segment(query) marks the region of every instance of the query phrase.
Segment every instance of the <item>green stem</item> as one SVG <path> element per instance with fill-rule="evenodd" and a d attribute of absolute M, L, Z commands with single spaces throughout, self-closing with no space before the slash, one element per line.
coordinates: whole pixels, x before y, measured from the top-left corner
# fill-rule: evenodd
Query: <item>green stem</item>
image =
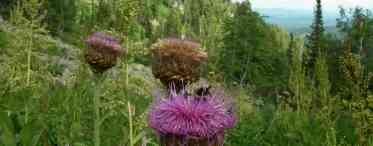
<path fill-rule="evenodd" d="M 130 145 L 130 146 L 134 146 L 133 137 L 133 127 L 132 118 L 132 114 L 131 105 L 129 101 L 128 104 L 128 111 L 129 125 L 129 129 L 130 129 L 129 133 L 130 139 L 129 137 Z"/>
<path fill-rule="evenodd" d="M 128 62 L 126 60 L 125 67 L 126 67 L 126 71 L 125 75 L 126 77 L 125 86 L 126 90 L 125 88 L 126 94 L 127 97 L 128 90 L 129 80 L 129 76 L 128 72 L 129 68 Z"/>
<path fill-rule="evenodd" d="M 128 55 L 130 51 L 129 49 L 130 47 L 128 42 L 129 42 L 128 36 L 126 39 L 127 39 L 126 44 L 127 52 L 125 58 L 125 65 L 126 71 L 125 73 L 126 79 L 125 83 L 126 97 L 129 95 L 127 94 L 128 92 L 129 76 L 129 72 L 128 74 L 129 69 L 129 65 L 128 58 L 129 55 Z"/>
<path fill-rule="evenodd" d="M 33 30 L 32 27 L 30 31 L 30 36 L 28 44 L 30 44 L 27 47 L 27 67 L 26 82 L 26 86 L 29 87 L 30 87 L 31 79 L 31 57 L 33 42 Z M 27 123 L 29 118 L 29 109 L 28 107 L 29 99 L 26 99 L 25 108 L 25 123 Z M 31 21 L 31 27 L 33 26 L 33 21 Z"/>
<path fill-rule="evenodd" d="M 29 43 L 27 50 L 27 74 L 26 85 L 28 86 L 30 85 L 31 75 L 31 57 L 33 42 L 33 29 L 31 28 L 30 36 Z M 31 21 L 31 27 L 33 26 L 33 21 Z"/>
<path fill-rule="evenodd" d="M 100 111 L 100 97 L 101 91 L 100 93 L 101 88 L 100 85 L 101 85 L 104 78 L 105 77 L 101 74 L 96 74 L 94 77 L 94 88 L 92 88 L 96 90 L 94 92 L 94 96 L 93 103 L 95 116 L 94 123 L 94 146 L 100 146 Z"/>
<path fill-rule="evenodd" d="M 95 4 L 94 0 L 91 0 L 91 26 L 93 29 L 94 25 L 94 20 L 95 18 L 94 19 L 95 15 L 95 6 L 94 2 Z"/>
<path fill-rule="evenodd" d="M 94 98 L 94 110 L 95 114 L 94 127 L 94 134 L 95 146 L 100 146 L 100 123 L 99 125 L 100 117 L 99 108 L 100 100 L 98 95 L 95 95 Z"/>
<path fill-rule="evenodd" d="M 28 116 L 29 118 L 29 112 L 28 108 L 29 110 L 27 101 L 26 99 L 25 108 L 25 120 L 24 118 L 25 121 L 23 122 L 28 123 L 28 118 L 29 120 Z"/>
<path fill-rule="evenodd" d="M 31 73 L 31 47 L 30 45 L 27 51 L 27 74 L 26 85 L 29 86 L 30 85 Z M 31 43 L 30 44 L 31 46 Z"/>

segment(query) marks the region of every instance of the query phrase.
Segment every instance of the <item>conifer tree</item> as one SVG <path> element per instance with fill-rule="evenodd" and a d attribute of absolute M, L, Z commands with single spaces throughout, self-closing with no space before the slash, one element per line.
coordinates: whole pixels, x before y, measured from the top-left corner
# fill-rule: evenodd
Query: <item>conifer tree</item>
<path fill-rule="evenodd" d="M 300 49 L 293 47 L 291 49 L 291 58 L 289 58 L 289 69 L 288 88 L 291 93 L 292 93 L 292 97 L 286 102 L 293 108 L 297 109 L 298 111 L 302 111 L 307 110 L 310 104 L 311 100 L 306 98 L 307 90 L 306 84 L 306 79 L 304 67 L 302 65 L 302 61 L 300 57 Z"/>
<path fill-rule="evenodd" d="M 328 107 L 330 102 L 329 95 L 330 97 L 330 89 L 331 87 L 329 79 L 329 71 L 326 58 L 326 55 L 320 52 L 316 59 L 315 66 L 315 78 L 317 93 L 318 96 L 316 97 L 315 101 L 318 107 Z"/>
<path fill-rule="evenodd" d="M 314 13 L 314 21 L 312 25 L 311 26 L 312 30 L 311 35 L 307 36 L 308 42 L 306 45 L 307 49 L 308 49 L 304 57 L 304 61 L 307 71 L 308 74 L 312 76 L 316 60 L 317 57 L 319 52 L 323 52 L 324 50 L 323 38 L 325 29 L 324 28 L 323 18 L 322 9 L 322 5 L 321 0 L 316 0 L 316 7 Z"/>
<path fill-rule="evenodd" d="M 340 59 L 340 63 L 341 63 L 340 67 L 344 81 L 342 86 L 341 93 L 342 97 L 349 101 L 347 105 L 346 105 L 352 113 L 352 118 L 354 119 L 354 123 L 357 129 L 358 135 L 358 141 L 360 145 L 369 145 L 368 136 L 370 132 L 369 132 L 372 127 L 370 126 L 373 120 L 371 119 L 372 113 L 369 106 L 372 98 L 368 95 L 368 85 L 371 78 L 371 74 L 368 74 L 366 70 L 360 60 L 359 56 L 352 53 L 352 38 L 347 41 L 346 46 Z"/>
<path fill-rule="evenodd" d="M 293 63 L 292 60 L 293 60 L 294 50 L 295 45 L 294 34 L 292 33 L 290 33 L 290 40 L 289 47 L 287 51 L 288 59 L 288 63 L 290 67 Z"/>
<path fill-rule="evenodd" d="M 258 63 L 260 61 L 259 56 L 259 52 L 265 51 L 263 45 L 267 43 L 265 41 L 266 35 L 265 28 L 266 28 L 264 20 L 259 17 L 259 15 L 251 10 L 250 2 L 243 2 L 238 4 L 235 12 L 233 17 L 227 20 L 226 21 L 224 27 L 225 35 L 223 39 L 224 45 L 223 49 L 220 53 L 219 63 L 221 68 L 225 73 L 225 75 L 229 80 L 242 83 L 246 83 L 255 78 L 255 77 L 260 71 Z"/>
<path fill-rule="evenodd" d="M 346 47 L 344 48 L 342 56 L 340 56 L 340 71 L 342 75 L 344 81 L 342 86 L 341 84 L 340 94 L 346 99 L 352 100 L 354 98 L 362 96 L 362 92 L 361 92 L 363 88 L 361 87 L 362 83 L 363 67 L 358 56 L 353 54 L 352 51 L 352 41 L 351 39 L 346 42 Z"/>

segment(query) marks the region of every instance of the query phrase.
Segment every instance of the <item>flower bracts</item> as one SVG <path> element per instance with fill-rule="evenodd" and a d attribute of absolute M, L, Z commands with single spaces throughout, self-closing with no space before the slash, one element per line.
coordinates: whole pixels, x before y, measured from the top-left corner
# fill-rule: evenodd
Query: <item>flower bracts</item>
<path fill-rule="evenodd" d="M 172 38 L 167 39 L 161 40 L 152 47 L 152 54 L 154 62 L 152 68 L 153 74 L 156 78 L 160 79 L 163 84 L 168 87 L 173 83 L 176 89 L 182 88 L 187 84 L 191 83 L 198 80 L 200 75 L 200 67 L 203 62 L 207 60 L 207 53 L 197 50 L 201 48 L 200 44 L 192 41 L 178 39 Z"/>
<path fill-rule="evenodd" d="M 85 59 L 87 63 L 91 66 L 93 72 L 98 73 L 102 73 L 116 65 L 117 61 L 117 59 L 124 51 L 124 50 L 120 45 L 119 41 L 113 37 L 107 34 L 100 32 L 96 32 L 88 37 L 86 41 L 88 48 L 85 53 Z"/>

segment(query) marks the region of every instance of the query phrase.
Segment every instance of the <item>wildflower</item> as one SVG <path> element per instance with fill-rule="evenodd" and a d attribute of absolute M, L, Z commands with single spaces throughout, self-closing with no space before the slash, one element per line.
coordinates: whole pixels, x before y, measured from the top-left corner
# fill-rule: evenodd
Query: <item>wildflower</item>
<path fill-rule="evenodd" d="M 123 48 L 120 45 L 119 41 L 113 37 L 107 34 L 101 32 L 97 32 L 88 37 L 86 41 L 88 48 L 85 53 L 85 59 L 88 64 L 92 67 L 93 72 L 98 73 L 102 73 L 116 65 L 117 59 L 123 52 Z"/>
<path fill-rule="evenodd" d="M 200 75 L 200 67 L 203 62 L 207 60 L 207 54 L 199 50 L 201 47 L 199 43 L 187 40 L 183 40 L 174 38 L 169 38 L 167 39 L 161 40 L 152 47 L 152 53 L 154 61 L 152 67 L 153 74 L 156 78 L 160 79 L 163 84 L 168 87 L 173 83 L 176 89 L 182 89 L 186 85 L 190 83 L 194 82 L 198 80 Z"/>
<path fill-rule="evenodd" d="M 224 129 L 231 128 L 235 125 L 236 120 L 233 114 L 233 108 L 232 104 L 226 101 L 222 96 L 214 95 L 199 96 L 177 95 L 176 93 L 172 93 L 166 99 L 159 99 L 151 106 L 149 113 L 149 123 L 150 127 L 156 130 L 160 137 L 161 143 L 162 146 L 207 146 L 214 145 L 212 146 L 223 145 L 224 140 Z"/>

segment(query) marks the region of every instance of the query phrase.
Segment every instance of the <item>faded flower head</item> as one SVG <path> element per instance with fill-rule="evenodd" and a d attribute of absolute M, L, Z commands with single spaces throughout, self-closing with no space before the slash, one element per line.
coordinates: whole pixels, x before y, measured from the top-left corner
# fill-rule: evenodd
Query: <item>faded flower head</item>
<path fill-rule="evenodd" d="M 201 47 L 199 43 L 192 41 L 173 38 L 168 38 L 159 41 L 159 42 L 153 45 L 152 49 L 153 63 L 152 68 L 153 74 L 156 78 L 160 79 L 163 84 L 168 87 L 172 83 L 177 84 L 174 86 L 180 86 L 180 88 L 183 88 L 184 84 L 188 84 L 198 80 L 200 75 L 200 67 L 203 62 L 207 60 L 208 56 L 205 52 L 199 50 Z"/>
<path fill-rule="evenodd" d="M 96 32 L 88 37 L 86 40 L 86 45 L 87 43 L 88 48 L 85 53 L 85 58 L 86 62 L 90 65 L 95 73 L 102 73 L 108 69 L 116 65 L 117 59 L 123 52 L 124 49 L 121 46 L 119 40 L 107 34 L 100 32 Z"/>
<path fill-rule="evenodd" d="M 204 141 L 219 138 L 222 133 L 223 135 L 225 129 L 232 128 L 235 124 L 236 119 L 233 113 L 233 106 L 231 102 L 226 102 L 228 101 L 218 95 L 194 96 L 170 94 L 170 97 L 163 99 L 159 99 L 154 103 L 149 112 L 149 123 L 150 127 L 156 130 L 161 137 L 169 135 L 168 137 L 173 136 L 175 140 L 175 137 L 183 137 L 180 139 L 192 139 L 196 141 Z"/>

